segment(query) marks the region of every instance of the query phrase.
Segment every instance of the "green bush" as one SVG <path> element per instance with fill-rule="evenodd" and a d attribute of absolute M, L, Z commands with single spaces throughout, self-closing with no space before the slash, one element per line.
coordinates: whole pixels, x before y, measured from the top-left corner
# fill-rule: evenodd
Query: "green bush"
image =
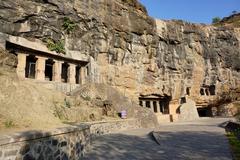
<path fill-rule="evenodd" d="M 82 96 L 83 99 L 87 101 L 91 101 L 91 97 L 89 96 Z"/>
<path fill-rule="evenodd" d="M 71 108 L 71 104 L 65 97 L 64 102 L 64 106 L 67 108 Z"/>
<path fill-rule="evenodd" d="M 62 26 L 65 32 L 66 30 L 67 34 L 69 34 L 75 29 L 77 25 L 69 18 L 68 17 L 64 17 L 64 21 Z"/>
<path fill-rule="evenodd" d="M 11 128 L 15 126 L 14 122 L 12 120 L 8 120 L 4 122 L 5 127 L 7 128 Z"/>
<path fill-rule="evenodd" d="M 64 40 L 60 40 L 56 42 L 55 41 L 51 39 L 47 39 L 47 45 L 48 49 L 52 51 L 56 51 L 57 53 L 61 53 L 65 54 Z"/>
<path fill-rule="evenodd" d="M 232 150 L 233 155 L 233 159 L 239 160 L 240 158 L 240 142 L 237 137 L 234 133 L 228 133 L 227 136 L 229 140 L 231 150 Z"/>
<path fill-rule="evenodd" d="M 217 23 L 221 21 L 221 18 L 219 17 L 214 17 L 212 20 L 213 25 L 214 24 Z"/>

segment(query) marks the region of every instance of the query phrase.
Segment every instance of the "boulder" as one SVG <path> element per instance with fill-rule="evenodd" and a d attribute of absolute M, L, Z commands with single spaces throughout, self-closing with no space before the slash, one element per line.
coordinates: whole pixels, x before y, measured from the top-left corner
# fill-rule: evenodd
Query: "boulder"
<path fill-rule="evenodd" d="M 196 103 L 192 100 L 191 99 L 187 99 L 187 102 L 181 105 L 180 107 L 180 111 L 179 120 L 182 121 L 193 121 L 199 119 L 198 111 L 197 110 Z"/>

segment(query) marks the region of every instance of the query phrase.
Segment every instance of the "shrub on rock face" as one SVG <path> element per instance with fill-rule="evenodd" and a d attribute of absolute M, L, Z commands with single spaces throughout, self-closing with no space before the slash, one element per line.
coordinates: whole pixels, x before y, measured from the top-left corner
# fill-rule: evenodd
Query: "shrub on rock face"
<path fill-rule="evenodd" d="M 62 53 L 65 54 L 64 40 L 59 40 L 55 42 L 55 41 L 51 39 L 47 39 L 47 46 L 50 51 L 54 51 L 58 53 Z"/>
<path fill-rule="evenodd" d="M 64 30 L 65 31 L 68 33 L 66 34 L 70 34 L 76 27 L 77 26 L 70 18 L 66 17 L 65 16 L 64 21 L 62 26 Z"/>

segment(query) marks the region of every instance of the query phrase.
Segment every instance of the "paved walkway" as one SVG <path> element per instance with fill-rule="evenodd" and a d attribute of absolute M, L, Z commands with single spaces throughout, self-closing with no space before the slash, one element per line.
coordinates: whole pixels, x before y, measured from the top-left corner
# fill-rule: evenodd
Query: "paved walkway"
<path fill-rule="evenodd" d="M 149 129 L 145 129 L 131 130 L 120 133 L 112 134 L 99 137 L 93 141 L 91 148 L 89 153 L 87 153 L 84 159 L 87 160 L 230 160 L 232 159 L 229 148 L 228 142 L 225 136 L 225 132 L 223 128 L 219 127 L 221 123 L 226 121 L 229 119 L 216 119 L 206 118 L 195 122 L 187 123 L 177 123 L 165 125 L 160 125 L 160 131 L 161 145 L 159 145 L 154 141 L 151 138 L 148 133 L 153 130 Z"/>

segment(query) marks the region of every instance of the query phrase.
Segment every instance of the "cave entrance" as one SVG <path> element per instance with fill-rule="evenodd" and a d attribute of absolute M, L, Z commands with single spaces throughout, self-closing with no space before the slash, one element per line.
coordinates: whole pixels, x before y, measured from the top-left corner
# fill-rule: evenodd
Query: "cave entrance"
<path fill-rule="evenodd" d="M 190 95 L 191 87 L 187 87 L 186 89 L 186 93 L 189 97 Z"/>
<path fill-rule="evenodd" d="M 165 97 L 160 100 L 160 112 L 162 112 L 162 114 L 169 114 L 169 109 L 170 99 L 171 101 L 170 97 L 166 97 L 168 96 Z"/>
<path fill-rule="evenodd" d="M 35 79 L 36 69 L 36 64 L 37 58 L 33 55 L 29 55 L 28 57 L 27 55 L 26 61 L 25 76 L 27 78 Z"/>
<path fill-rule="evenodd" d="M 200 95 L 203 96 L 205 95 L 204 89 L 202 87 L 200 90 Z"/>
<path fill-rule="evenodd" d="M 61 76 L 62 82 L 67 83 L 68 81 L 68 72 L 69 64 L 65 62 L 62 64 L 62 71 Z"/>
<path fill-rule="evenodd" d="M 154 113 L 169 114 L 170 108 L 169 110 L 169 106 L 171 98 L 172 97 L 166 96 L 150 95 L 145 95 L 147 96 L 143 96 L 139 97 L 139 105 L 141 105 L 143 107 L 150 108 Z"/>
<path fill-rule="evenodd" d="M 186 97 L 181 97 L 180 101 L 180 105 L 181 104 L 187 103 L 187 101 Z"/>
<path fill-rule="evenodd" d="M 81 79 L 80 76 L 80 72 L 81 68 L 82 67 L 78 66 L 76 68 L 76 78 L 75 76 L 76 80 L 76 84 L 80 84 Z"/>
<path fill-rule="evenodd" d="M 209 107 L 205 107 L 203 108 L 198 108 L 197 110 L 200 118 L 201 117 L 212 117 L 212 115 L 211 108 Z"/>
<path fill-rule="evenodd" d="M 216 95 L 216 89 L 215 85 L 211 85 L 209 88 L 210 95 Z"/>
<path fill-rule="evenodd" d="M 146 107 L 149 108 L 150 108 L 150 101 L 146 101 Z"/>
<path fill-rule="evenodd" d="M 50 81 L 54 80 L 53 79 L 53 69 L 54 61 L 52 59 L 48 59 L 47 61 L 46 59 L 45 70 L 45 80 Z"/>
<path fill-rule="evenodd" d="M 158 102 L 157 101 L 153 101 L 153 108 L 155 113 L 158 113 L 158 108 L 157 104 Z"/>

